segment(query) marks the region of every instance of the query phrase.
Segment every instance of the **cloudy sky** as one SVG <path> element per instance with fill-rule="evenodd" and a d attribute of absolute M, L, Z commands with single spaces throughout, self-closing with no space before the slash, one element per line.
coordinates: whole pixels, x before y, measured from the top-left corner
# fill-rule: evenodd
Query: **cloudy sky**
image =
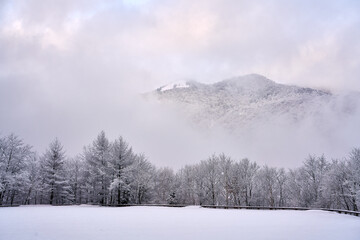
<path fill-rule="evenodd" d="M 137 103 L 136 96 L 170 82 L 191 79 L 207 83 L 215 82 L 230 77 L 252 73 L 262 74 L 277 82 L 341 91 L 360 90 L 360 1 L 354 0 L 283 1 L 203 0 L 194 1 L 156 0 L 77 0 L 44 1 L 40 0 L 18 0 L 14 1 L 0 0 L 0 130 L 3 135 L 14 131 L 41 153 L 53 137 L 59 137 L 70 156 L 82 151 L 82 146 L 90 143 L 103 128 L 111 139 L 121 134 L 140 152 L 144 151 L 152 161 L 161 165 L 177 165 L 205 157 L 205 151 L 192 155 L 180 155 L 174 158 L 172 153 L 194 146 L 201 148 L 210 148 L 218 144 L 214 142 L 207 142 L 199 135 L 194 136 L 192 130 L 175 121 L 176 117 L 167 113 L 166 117 L 154 109 Z"/>

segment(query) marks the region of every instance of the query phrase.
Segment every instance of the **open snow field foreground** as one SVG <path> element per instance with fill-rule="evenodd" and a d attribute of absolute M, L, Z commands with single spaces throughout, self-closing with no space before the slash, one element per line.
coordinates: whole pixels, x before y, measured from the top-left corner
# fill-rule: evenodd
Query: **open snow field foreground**
<path fill-rule="evenodd" d="M 145 240 L 150 239 L 162 240 L 187 239 L 205 240 L 256 239 L 293 239 L 360 240 L 360 217 L 358 217 L 323 211 L 259 210 L 236 210 L 208 209 L 197 207 L 174 208 L 164 207 L 147 207 L 143 206 L 115 208 L 109 207 L 87 206 L 23 206 L 19 207 L 0 208 L 0 240 L 83 240 L 118 239 L 128 240 L 135 239 Z"/>

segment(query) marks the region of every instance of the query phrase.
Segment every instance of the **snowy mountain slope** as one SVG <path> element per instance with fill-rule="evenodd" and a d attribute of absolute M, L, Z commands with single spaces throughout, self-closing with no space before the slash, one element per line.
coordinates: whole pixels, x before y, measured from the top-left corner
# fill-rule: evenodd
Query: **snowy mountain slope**
<path fill-rule="evenodd" d="M 162 92 L 174 89 L 181 88 L 186 88 L 191 87 L 186 83 L 188 82 L 178 82 L 176 83 L 172 83 L 165 86 L 159 88 L 159 89 L 157 90 Z"/>
<path fill-rule="evenodd" d="M 260 123 L 264 123 L 284 121 L 289 124 L 307 121 L 311 121 L 319 125 L 333 115 L 342 116 L 350 115 L 356 111 L 360 98 L 358 94 L 346 95 L 335 95 L 329 92 L 320 90 L 289 85 L 279 84 L 260 75 L 252 74 L 226 80 L 212 84 L 204 84 L 192 81 L 182 83 L 179 88 L 176 84 L 169 86 L 162 87 L 151 93 L 153 97 L 162 103 L 175 107 L 185 116 L 197 125 L 202 127 L 209 128 L 217 126 L 233 131 L 239 129 L 252 127 L 256 126 Z"/>

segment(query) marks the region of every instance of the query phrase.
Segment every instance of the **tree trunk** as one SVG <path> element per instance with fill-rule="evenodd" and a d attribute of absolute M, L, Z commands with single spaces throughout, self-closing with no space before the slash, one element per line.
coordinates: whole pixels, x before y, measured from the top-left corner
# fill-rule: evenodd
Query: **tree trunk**
<path fill-rule="evenodd" d="M 2 205 L 3 201 L 4 191 L 1 191 L 0 194 L 0 205 Z"/>
<path fill-rule="evenodd" d="M 11 205 L 13 205 L 16 193 L 16 192 L 14 189 L 11 196 Z"/>
<path fill-rule="evenodd" d="M 120 182 L 118 186 L 117 197 L 117 204 L 120 205 L 121 203 L 121 185 Z"/>
<path fill-rule="evenodd" d="M 32 187 L 30 187 L 26 197 L 24 201 L 24 203 L 25 205 L 30 204 L 30 196 L 32 191 Z"/>
<path fill-rule="evenodd" d="M 52 188 L 51 190 L 50 197 L 50 205 L 54 204 L 53 203 L 54 196 L 54 192 Z"/>

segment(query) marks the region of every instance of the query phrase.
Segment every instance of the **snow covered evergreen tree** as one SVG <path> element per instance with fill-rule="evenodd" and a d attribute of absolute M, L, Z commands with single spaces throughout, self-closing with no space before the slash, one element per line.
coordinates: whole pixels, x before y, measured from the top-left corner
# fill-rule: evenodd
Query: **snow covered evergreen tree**
<path fill-rule="evenodd" d="M 111 182 L 110 186 L 110 190 L 114 193 L 111 198 L 110 203 L 123 204 L 129 203 L 130 182 L 131 174 L 130 167 L 134 162 L 134 155 L 132 150 L 128 143 L 120 136 L 118 139 L 116 139 L 112 145 L 111 152 L 110 168 L 113 176 Z"/>
<path fill-rule="evenodd" d="M 111 151 L 111 146 L 106 136 L 104 131 L 102 131 L 93 142 L 89 147 L 85 148 L 84 153 L 85 159 L 88 166 L 87 170 L 88 172 L 88 184 L 90 196 L 89 200 L 93 203 L 108 204 L 108 193 L 110 182 L 111 170 L 109 164 L 110 164 L 111 156 L 110 149 Z"/>
<path fill-rule="evenodd" d="M 73 194 L 74 203 L 78 204 L 85 203 L 86 203 L 86 198 L 85 194 L 86 190 L 85 188 L 86 184 L 85 171 L 85 163 L 84 159 L 80 156 L 76 156 L 75 158 L 69 159 L 65 163 L 67 171 L 66 175 L 70 185 L 72 194 Z"/>
<path fill-rule="evenodd" d="M 41 173 L 43 180 L 44 194 L 46 195 L 49 204 L 63 204 L 72 202 L 72 198 L 69 183 L 67 178 L 66 180 L 65 157 L 65 153 L 62 145 L 58 139 L 56 139 L 51 143 L 50 143 L 49 147 L 44 154 L 41 160 Z"/>

